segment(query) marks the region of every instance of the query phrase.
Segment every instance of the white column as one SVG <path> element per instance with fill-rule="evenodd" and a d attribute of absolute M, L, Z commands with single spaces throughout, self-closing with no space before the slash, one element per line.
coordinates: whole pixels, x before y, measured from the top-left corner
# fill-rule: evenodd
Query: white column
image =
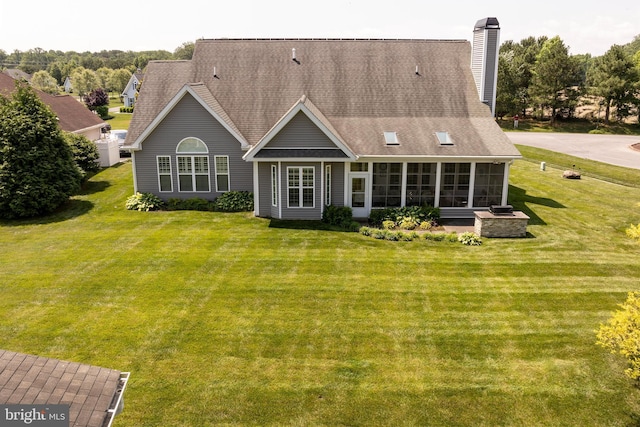
<path fill-rule="evenodd" d="M 509 177 L 511 161 L 509 162 L 505 162 L 505 166 L 503 183 L 502 198 L 501 204 L 503 205 L 507 205 L 508 203 L 508 197 Z"/>

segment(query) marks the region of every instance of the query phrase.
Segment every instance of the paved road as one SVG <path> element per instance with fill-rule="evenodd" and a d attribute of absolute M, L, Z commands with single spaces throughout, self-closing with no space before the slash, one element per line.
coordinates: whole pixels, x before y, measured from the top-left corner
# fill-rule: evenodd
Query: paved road
<path fill-rule="evenodd" d="M 620 166 L 640 169 L 640 151 L 630 148 L 634 144 L 640 144 L 640 136 L 578 134 L 558 133 L 521 132 L 506 132 L 512 143 L 540 148 L 567 154 L 582 158 L 598 161 Z"/>

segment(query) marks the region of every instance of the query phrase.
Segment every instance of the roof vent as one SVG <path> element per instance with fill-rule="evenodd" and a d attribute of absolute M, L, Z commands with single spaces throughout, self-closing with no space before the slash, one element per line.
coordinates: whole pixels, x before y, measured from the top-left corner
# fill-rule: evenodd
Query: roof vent
<path fill-rule="evenodd" d="M 300 64 L 300 62 L 297 58 L 296 53 L 296 49 L 294 48 L 292 48 L 292 60 L 298 64 Z"/>
<path fill-rule="evenodd" d="M 214 65 L 213 72 L 213 77 L 217 79 L 218 78 L 219 78 L 217 74 L 217 70 L 215 66 Z"/>
<path fill-rule="evenodd" d="M 417 64 L 415 68 L 415 73 L 416 75 L 420 76 L 419 67 Z"/>
<path fill-rule="evenodd" d="M 444 131 L 438 131 L 437 133 L 436 131 L 436 136 L 440 145 L 454 145 L 452 140 L 448 132 Z"/>

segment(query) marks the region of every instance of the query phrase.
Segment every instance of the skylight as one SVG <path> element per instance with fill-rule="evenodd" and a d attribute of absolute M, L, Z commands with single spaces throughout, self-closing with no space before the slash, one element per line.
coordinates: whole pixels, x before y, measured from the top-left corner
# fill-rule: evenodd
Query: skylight
<path fill-rule="evenodd" d="M 385 131 L 384 134 L 385 141 L 386 145 L 399 145 L 399 144 L 396 131 Z"/>
<path fill-rule="evenodd" d="M 438 131 L 437 133 L 436 131 L 436 136 L 441 146 L 442 145 L 453 145 L 453 142 L 448 132 L 444 131 Z"/>

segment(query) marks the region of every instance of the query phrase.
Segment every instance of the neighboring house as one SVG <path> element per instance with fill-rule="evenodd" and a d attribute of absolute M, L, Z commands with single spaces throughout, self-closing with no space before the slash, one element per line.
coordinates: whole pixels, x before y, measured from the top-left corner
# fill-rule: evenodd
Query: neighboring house
<path fill-rule="evenodd" d="M 57 425 L 95 427 L 112 427 L 114 417 L 122 412 L 124 404 L 123 396 L 129 377 L 129 373 L 95 366 L 41 357 L 8 351 L 0 349 L 0 404 L 4 406 L 0 419 L 0 425 Z M 42 418 L 34 418 L 27 422 L 21 422 L 11 415 L 22 408 L 26 414 L 33 411 L 48 415 L 42 424 Z M 64 411 L 61 416 L 59 410 Z"/>
<path fill-rule="evenodd" d="M 72 89 L 72 85 L 71 80 L 69 76 L 67 76 L 64 81 L 63 86 L 65 92 L 67 93 L 71 93 Z"/>
<path fill-rule="evenodd" d="M 495 94 L 500 27 L 494 17 L 476 23 L 473 53 L 469 41 L 301 39 L 261 40 L 197 40 L 192 61 L 152 61 L 148 66 L 125 144 L 132 152 L 135 191 L 153 193 L 162 198 L 214 198 L 229 190 L 253 191 L 256 216 L 290 219 L 320 219 L 326 205 L 351 206 L 355 218 L 366 218 L 372 209 L 426 204 L 439 207 L 443 217 L 473 217 L 473 211 L 507 203 L 509 170 L 512 161 L 522 156 L 497 125 L 490 107 L 495 101 L 484 94 Z"/>
<path fill-rule="evenodd" d="M 90 140 L 95 141 L 101 138 L 101 128 L 107 125 L 100 117 L 92 112 L 83 104 L 77 101 L 74 97 L 67 95 L 51 95 L 34 88 L 34 90 L 40 99 L 51 108 L 58 118 L 60 127 L 62 130 L 86 136 Z M 0 74 L 0 93 L 6 96 L 15 90 L 15 80 L 5 74 Z"/>
<path fill-rule="evenodd" d="M 2 72 L 5 74 L 16 80 L 20 79 L 28 81 L 30 81 L 32 76 L 29 74 L 19 69 L 6 69 Z"/>
<path fill-rule="evenodd" d="M 132 107 L 135 105 L 138 94 L 144 75 L 139 68 L 135 73 L 133 73 L 130 79 L 121 95 L 125 107 Z"/>

